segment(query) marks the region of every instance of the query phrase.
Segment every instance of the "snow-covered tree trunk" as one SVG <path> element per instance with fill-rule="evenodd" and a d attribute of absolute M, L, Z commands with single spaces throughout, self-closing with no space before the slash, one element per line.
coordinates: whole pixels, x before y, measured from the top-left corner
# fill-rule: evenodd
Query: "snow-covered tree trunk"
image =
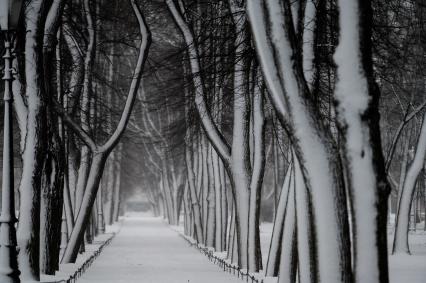
<path fill-rule="evenodd" d="M 74 37 L 70 32 L 71 28 L 65 24 L 64 25 L 63 38 L 71 57 L 73 69 L 68 85 L 69 97 L 79 102 L 79 99 L 83 85 L 84 71 L 83 55 L 80 47 Z M 74 137 L 72 133 L 67 133 L 66 144 L 67 142 L 67 151 L 66 155 L 67 159 L 67 167 L 68 169 L 66 174 L 68 187 L 70 196 L 71 207 L 67 207 L 68 214 L 67 212 L 68 233 L 71 233 L 73 225 L 68 217 L 68 215 L 76 215 L 75 206 L 75 194 L 77 182 L 78 166 L 76 163 L 76 149 L 74 143 Z M 76 107 L 77 102 L 73 105 L 68 102 L 67 97 L 64 97 L 64 102 L 67 102 L 67 103 L 63 105 L 66 110 L 70 108 L 71 112 L 74 112 Z M 65 199 L 66 200 L 65 204 L 70 203 Z M 70 213 L 69 209 L 74 210 Z"/>
<path fill-rule="evenodd" d="M 169 222 L 171 218 L 170 213 L 170 205 L 168 200 L 170 200 L 171 199 L 166 196 L 168 196 L 168 192 L 166 192 L 164 181 L 164 173 L 162 172 L 160 176 L 160 180 L 159 185 L 163 198 L 162 196 L 163 201 L 164 213 L 163 218 L 168 220 Z"/>
<path fill-rule="evenodd" d="M 426 115 L 424 114 L 419 136 L 413 160 L 406 173 L 401 190 L 399 194 L 398 204 L 395 227 L 395 233 L 393 245 L 393 253 L 401 253 L 410 254 L 408 238 L 410 215 L 416 184 L 419 174 L 423 167 L 426 153 Z"/>
<path fill-rule="evenodd" d="M 65 22 L 63 31 L 64 41 L 67 46 L 68 51 L 70 52 L 73 69 L 69 81 L 68 86 L 69 94 L 70 98 L 74 99 L 74 104 L 70 104 L 70 111 L 73 112 L 77 111 L 77 107 L 82 90 L 83 86 L 84 74 L 84 56 L 80 46 L 77 40 L 71 32 L 72 28 Z"/>
<path fill-rule="evenodd" d="M 77 216 L 75 223 L 75 227 L 71 234 L 67 248 L 62 259 L 62 263 L 71 263 L 75 262 L 78 253 L 81 245 L 84 241 L 84 235 L 88 226 L 91 217 L 93 204 L 96 198 L 97 192 L 99 185 L 103 169 L 104 169 L 107 155 L 103 153 L 96 153 L 93 159 L 91 164 L 87 186 L 81 205 L 81 208 Z"/>
<path fill-rule="evenodd" d="M 114 202 L 114 198 L 115 180 L 117 176 L 115 170 L 116 155 L 117 151 L 114 150 L 110 155 L 108 159 L 106 167 L 105 186 L 105 209 L 104 216 L 106 225 L 112 225 L 113 221 Z M 114 107 L 114 96 L 113 89 L 109 88 L 107 91 L 107 108 L 109 112 L 106 116 L 106 130 L 108 134 L 112 134 L 112 111 Z M 113 45 L 109 51 L 108 60 L 109 58 L 110 63 L 108 67 L 108 72 L 107 77 L 108 83 L 112 86 L 114 85 L 115 59 L 115 46 Z"/>
<path fill-rule="evenodd" d="M 19 221 L 17 233 L 17 243 L 20 248 L 18 256 L 19 267 L 22 280 L 39 280 L 40 232 L 40 195 L 43 172 L 44 155 L 46 136 L 45 101 L 43 98 L 44 93 L 43 76 L 42 47 L 43 43 L 39 35 L 44 33 L 44 22 L 41 16 L 45 11 L 44 1 L 40 0 L 29 1 L 25 8 L 25 27 L 27 32 L 25 34 L 25 52 L 24 59 L 26 63 L 24 72 L 25 76 L 25 89 L 24 98 L 19 95 L 15 95 L 15 107 L 18 119 L 21 137 L 21 155 L 23 166 L 21 179 L 19 187 L 20 195 L 20 206 Z"/>
<path fill-rule="evenodd" d="M 105 191 L 105 213 L 104 211 L 105 221 L 106 225 L 112 225 L 113 219 L 112 215 L 113 215 L 114 204 L 113 201 L 114 190 L 114 186 L 116 175 L 116 173 L 114 169 L 114 165 L 116 157 L 116 151 L 113 151 L 110 155 L 108 159 L 106 164 L 105 185 L 106 190 Z"/>
<path fill-rule="evenodd" d="M 229 229 L 228 248 L 227 258 L 234 264 L 238 264 L 239 258 L 239 254 L 238 256 L 239 251 L 238 244 L 237 236 L 236 219 L 236 213 L 235 204 L 233 204 L 231 211 L 231 220 Z"/>
<path fill-rule="evenodd" d="M 63 192 L 64 196 L 64 208 L 66 219 L 67 227 L 67 231 L 71 232 L 74 227 L 74 213 L 72 203 L 72 198 L 70 189 L 70 185 L 68 176 L 68 166 L 66 162 L 65 165 L 65 169 L 64 167 L 65 173 L 64 188 Z M 65 160 L 67 156 L 67 152 L 65 152 Z M 65 150 L 67 148 L 66 144 L 65 146 Z"/>
<path fill-rule="evenodd" d="M 227 190 L 227 186 L 226 179 L 227 177 L 225 169 L 222 160 L 218 159 L 219 165 L 220 180 L 222 193 L 221 191 L 221 215 L 222 217 L 221 222 L 222 226 L 221 231 L 221 238 L 223 251 L 227 249 L 228 222 L 229 216 L 228 218 L 229 212 L 229 206 L 228 197 L 229 191 Z"/>
<path fill-rule="evenodd" d="M 190 194 L 191 206 L 194 222 L 196 239 L 198 243 L 204 243 L 204 241 L 201 212 L 199 199 L 197 193 L 196 182 L 196 178 L 194 172 L 194 168 L 195 168 L 193 160 L 193 153 L 194 149 L 191 135 L 189 127 L 190 127 L 190 123 L 189 110 L 186 106 L 185 116 L 186 114 L 186 124 L 187 128 L 185 138 L 185 155 L 186 169 L 188 181 L 189 190 Z"/>
<path fill-rule="evenodd" d="M 175 213 L 175 206 L 173 200 L 173 195 L 172 188 L 170 184 L 169 175 L 169 169 L 167 164 L 166 163 L 167 155 L 163 153 L 163 157 L 161 162 L 162 164 L 162 185 L 165 198 L 166 207 L 167 211 L 167 215 L 169 224 L 175 225 L 176 224 Z"/>
<path fill-rule="evenodd" d="M 93 225 L 93 210 L 89 219 L 89 222 L 86 229 L 85 234 L 85 243 L 90 244 L 92 244 L 94 236 Z"/>
<path fill-rule="evenodd" d="M 403 141 L 402 156 L 400 172 L 399 180 L 398 185 L 398 201 L 400 198 L 401 193 L 403 190 L 403 188 L 407 172 L 407 170 L 410 154 L 409 155 L 410 139 L 410 134 L 407 133 L 404 138 Z"/>
<path fill-rule="evenodd" d="M 89 116 L 90 102 L 90 98 L 92 87 L 92 78 L 93 74 L 92 71 L 96 53 L 96 33 L 91 6 L 89 0 L 84 0 L 83 2 L 84 12 L 87 24 L 87 29 L 89 37 L 84 64 L 84 72 L 83 87 L 80 108 L 80 120 L 83 131 L 88 132 L 90 131 Z M 78 177 L 76 187 L 76 194 L 75 215 L 79 212 L 85 189 L 90 168 L 91 158 L 91 153 L 89 147 L 85 144 L 83 144 L 80 151 L 80 161 L 78 173 Z"/>
<path fill-rule="evenodd" d="M 284 219 L 285 226 L 283 227 L 280 259 L 279 270 L 279 276 L 278 283 L 292 283 L 296 282 L 297 268 L 297 246 L 296 223 L 295 193 L 295 185 L 294 170 L 293 175 L 290 181 L 289 188 L 288 196 L 288 200 L 285 214 Z"/>
<path fill-rule="evenodd" d="M 231 165 L 232 177 L 235 189 L 235 201 L 237 216 L 236 226 L 239 254 L 239 264 L 240 268 L 249 270 L 251 272 L 258 272 L 260 265 L 260 260 L 258 250 L 258 224 L 256 227 L 256 221 L 258 221 L 260 190 L 263 178 L 264 155 L 263 148 L 263 105 L 260 97 L 254 99 L 258 101 L 254 105 L 256 116 L 256 123 L 254 136 L 256 140 L 256 146 L 253 151 L 256 156 L 252 172 L 247 168 L 251 168 L 250 147 L 249 141 L 251 136 L 250 131 L 250 71 L 248 75 L 246 70 L 250 70 L 250 59 L 246 58 L 238 58 L 249 49 L 249 41 L 247 30 L 247 24 L 244 12 L 244 3 L 237 3 L 237 1 L 231 0 L 230 5 L 235 27 L 235 33 L 238 35 L 234 42 L 235 53 L 236 55 L 234 69 L 234 112 L 232 146 Z"/>
<path fill-rule="evenodd" d="M 278 207 L 279 197 L 278 190 L 279 192 L 279 162 L 278 157 L 279 159 L 278 152 L 279 154 L 277 142 L 278 143 L 275 133 L 274 135 L 273 133 L 272 141 L 272 145 L 273 165 L 273 179 L 274 199 L 274 216 L 276 215 Z M 276 118 L 273 118 L 274 123 L 272 124 L 273 128 L 276 124 L 275 123 Z"/>
<path fill-rule="evenodd" d="M 203 134 L 201 134 L 201 138 L 199 146 L 200 146 L 200 153 L 202 158 L 201 160 L 202 176 L 201 191 L 200 189 L 201 197 L 201 204 L 202 208 L 203 224 L 205 239 L 204 245 L 208 245 L 207 244 L 210 238 L 208 234 L 209 230 L 208 215 L 209 209 L 208 205 L 209 189 L 210 184 L 208 158 L 209 160 L 208 151 L 209 143 L 207 137 Z"/>
<path fill-rule="evenodd" d="M 68 168 L 69 138 L 68 132 L 63 122 L 61 117 L 59 117 L 58 120 L 59 133 L 61 141 L 61 146 L 63 151 L 64 159 L 64 168 L 63 201 L 64 203 L 63 218 L 65 217 L 67 228 L 66 230 L 67 234 L 66 241 L 68 241 L 68 233 L 72 233 L 71 232 L 74 226 L 74 216 L 71 193 L 70 186 L 69 172 Z M 68 98 L 64 92 L 62 69 L 62 57 L 61 44 L 63 41 L 63 33 L 61 28 L 57 33 L 57 37 L 58 43 L 56 47 L 56 59 L 57 63 L 56 68 L 57 92 L 59 101 L 62 106 L 66 109 L 68 108 Z M 61 252 L 60 259 L 66 246 L 67 242 L 63 244 L 61 239 Z M 60 229 L 63 231 L 63 228 Z"/>
<path fill-rule="evenodd" d="M 193 144 L 194 152 L 194 172 L 196 175 L 196 187 L 198 199 L 199 199 L 201 216 L 202 217 L 202 221 L 204 221 L 203 216 L 202 198 L 203 166 L 201 145 L 201 141 L 202 137 L 201 133 L 197 133 L 196 138 L 194 141 L 194 146 Z M 203 228 L 203 234 L 204 232 L 204 226 Z"/>
<path fill-rule="evenodd" d="M 62 258 L 68 243 L 68 230 L 66 217 L 65 215 L 66 213 L 65 208 L 62 213 L 61 230 L 61 236 L 60 247 L 60 251 L 58 260 L 60 261 Z"/>
<path fill-rule="evenodd" d="M 339 42 L 334 57 L 337 67 L 337 79 L 335 93 L 337 104 L 337 116 L 338 124 L 343 135 L 344 160 L 343 164 L 346 172 L 347 185 L 351 204 L 351 222 L 354 233 L 352 240 L 353 244 L 354 278 L 355 282 L 388 282 L 387 235 L 387 211 L 389 188 L 381 144 L 378 103 L 379 103 L 380 91 L 374 77 L 372 54 L 372 42 L 373 10 L 371 1 L 350 1 L 338 0 L 340 31 Z"/>
<path fill-rule="evenodd" d="M 248 77 L 244 75 L 250 64 L 246 55 L 241 58 L 235 59 L 234 80 L 234 120 L 232 150 L 218 130 L 205 101 L 205 86 L 200 75 L 200 59 L 198 50 L 192 33 L 182 14 L 184 11 L 171 0 L 165 0 L 168 7 L 183 35 L 188 48 L 188 53 L 195 90 L 195 104 L 205 133 L 214 148 L 222 160 L 230 178 L 235 198 L 236 214 L 236 223 L 235 227 L 238 250 L 238 263 L 241 269 L 249 269 L 248 262 L 258 262 L 254 258 L 249 261 L 248 256 L 257 257 L 258 253 L 248 253 L 248 243 L 256 243 L 256 236 L 249 233 L 249 223 L 250 179 L 251 179 L 249 145 L 248 143 L 250 123 L 249 115 L 250 103 L 248 98 L 249 94 Z M 243 35 L 236 37 L 235 45 L 235 54 L 240 56 L 246 52 L 249 47 L 249 44 L 246 32 L 246 20 L 239 21 L 242 13 L 237 13 L 237 34 Z M 240 12 L 244 12 L 239 3 L 231 3 L 235 4 Z M 249 235 L 253 240 L 248 239 Z M 204 224 L 206 221 L 204 214 Z"/>
<path fill-rule="evenodd" d="M 179 225 L 180 212 L 181 212 L 183 200 L 184 186 L 185 186 L 182 181 L 182 174 L 176 172 L 175 165 L 171 163 L 170 173 L 172 180 L 172 187 L 173 205 L 174 203 L 173 211 L 174 225 Z"/>
<path fill-rule="evenodd" d="M 215 196 L 214 194 L 215 202 L 215 244 L 214 246 L 216 251 L 223 251 L 225 247 L 224 242 L 225 235 L 223 229 L 227 227 L 222 224 L 224 220 L 223 215 L 225 212 L 223 206 L 222 196 L 223 192 L 223 185 L 221 177 L 220 166 L 220 160 L 216 152 L 212 149 L 212 161 L 214 180 L 214 188 Z"/>
<path fill-rule="evenodd" d="M 120 206 L 121 198 L 120 190 L 121 184 L 121 171 L 122 155 L 122 151 L 123 145 L 124 144 L 120 143 L 117 150 L 117 154 L 115 162 L 115 175 L 116 173 L 114 188 L 115 186 L 114 193 L 113 203 L 114 201 L 113 210 L 113 220 L 114 222 L 118 221 L 119 217 Z"/>
<path fill-rule="evenodd" d="M 317 282 L 317 274 L 316 265 L 312 263 L 312 259 L 315 258 L 315 244 L 313 232 L 313 224 L 312 207 L 308 190 L 306 188 L 299 162 L 293 153 L 294 171 L 296 218 L 297 242 L 298 275 L 299 283 L 309 283 Z"/>
<path fill-rule="evenodd" d="M 227 259 L 232 259 L 232 254 L 233 248 L 232 250 L 233 245 L 234 227 L 235 223 L 234 222 L 235 218 L 234 213 L 235 215 L 234 207 L 232 204 L 230 210 L 231 211 L 230 215 L 229 220 L 227 239 Z"/>
<path fill-rule="evenodd" d="M 215 174 L 213 160 L 213 149 L 210 145 L 206 145 L 207 149 L 206 156 L 207 173 L 206 175 L 208 183 L 206 194 L 207 211 L 206 224 L 207 228 L 206 241 L 206 247 L 215 247 L 216 239 L 215 240 L 216 234 L 216 193 Z"/>
<path fill-rule="evenodd" d="M 103 201 L 103 192 L 104 188 L 102 182 L 100 182 L 98 191 L 97 200 L 97 232 L 98 234 L 102 234 L 105 233 L 105 226 L 104 213 L 103 206 L 104 208 Z"/>
<path fill-rule="evenodd" d="M 349 233 L 345 191 L 337 152 L 332 148 L 333 140 L 331 133 L 324 126 L 310 98 L 309 88 L 303 70 L 303 63 L 300 54 L 301 49 L 296 40 L 297 36 L 293 21 L 297 15 L 293 15 L 291 2 L 274 0 L 262 1 L 247 0 L 247 9 L 258 55 L 273 104 L 280 122 L 292 133 L 291 139 L 302 168 L 303 175 L 308 189 L 312 195 L 314 217 L 316 222 L 315 229 L 317 248 L 314 263 L 318 268 L 318 274 L 320 282 L 351 282 L 351 261 Z M 326 261 L 330 257 L 336 259 L 332 262 Z"/>
<path fill-rule="evenodd" d="M 63 162 L 55 160 L 48 155 L 43 168 L 42 188 L 41 197 L 40 230 L 40 272 L 47 274 L 54 275 L 59 268 L 59 259 L 60 243 L 58 240 L 61 234 L 61 228 L 63 204 Z"/>
<path fill-rule="evenodd" d="M 68 246 L 65 252 L 62 262 L 67 263 L 75 262 L 78 252 L 79 246 L 83 243 L 84 237 L 84 233 L 87 228 L 92 212 L 93 206 L 96 199 L 98 188 L 105 165 L 108 156 L 118 143 L 124 132 L 129 121 L 130 117 L 137 95 L 141 80 L 143 69 L 146 61 L 151 39 L 151 35 L 142 13 L 135 0 L 130 1 L 133 10 L 138 21 L 141 38 L 141 42 L 139 48 L 139 53 L 132 78 L 127 98 L 120 119 L 114 132 L 106 142 L 101 146 L 97 145 L 92 138 L 59 107 L 57 109 L 58 113 L 61 114 L 64 120 L 73 130 L 90 148 L 93 154 L 93 158 L 90 168 L 87 185 L 84 194 L 81 207 L 75 221 L 75 227 L 70 237 Z"/>
<path fill-rule="evenodd" d="M 192 212 L 190 194 L 188 181 L 185 185 L 184 194 L 183 192 L 184 212 L 184 234 L 188 236 L 192 236 L 192 232 L 193 220 L 192 222 L 193 217 Z"/>
<path fill-rule="evenodd" d="M 248 246 L 248 251 L 249 255 L 248 259 L 249 269 L 252 272 L 257 272 L 262 269 L 262 257 L 260 247 L 260 236 L 259 232 L 260 222 L 259 223 L 260 215 L 261 189 L 262 189 L 265 163 L 265 147 L 264 143 L 265 135 L 264 121 L 265 119 L 264 114 L 263 91 L 263 86 L 259 87 L 259 82 L 257 74 L 257 66 L 252 66 L 252 87 L 251 124 L 251 130 L 252 144 L 250 151 L 252 154 L 252 168 L 250 184 L 249 226 L 248 237 L 249 241 Z"/>
<path fill-rule="evenodd" d="M 285 223 L 284 221 L 287 209 L 288 200 L 288 196 L 290 188 L 291 179 L 293 178 L 293 166 L 290 164 L 287 170 L 277 204 L 274 222 L 267 261 L 265 272 L 265 276 L 272 277 L 278 276 L 280 259 L 281 249 L 283 230 Z"/>
<path fill-rule="evenodd" d="M 246 89 L 243 85 L 248 84 L 240 77 L 245 75 L 243 70 L 248 66 L 240 63 L 236 63 L 234 94 L 234 115 L 231 165 L 232 163 L 232 177 L 235 189 L 235 202 L 237 219 L 236 223 L 237 239 L 239 251 L 239 266 L 243 269 L 248 269 L 248 256 L 256 256 L 253 254 L 248 254 L 248 245 L 250 241 L 249 237 L 249 213 L 250 193 L 249 189 L 250 183 L 249 179 L 250 177 L 247 168 L 249 168 L 249 161 L 248 128 L 249 121 L 248 116 L 248 105 Z"/>
<path fill-rule="evenodd" d="M 40 220 L 40 273 L 53 275 L 59 268 L 59 262 L 60 242 L 56 240 L 61 237 L 61 223 L 63 207 L 63 194 L 65 170 L 64 150 L 59 125 L 59 121 L 56 115 L 53 114 L 54 108 L 50 100 L 63 95 L 61 85 L 61 76 L 54 79 L 58 71 L 53 63 L 56 58 L 56 53 L 57 49 L 55 45 L 59 28 L 59 23 L 64 3 L 62 0 L 53 1 L 47 16 L 44 29 L 43 48 L 44 94 L 47 99 L 46 110 L 47 121 L 46 126 L 47 133 L 50 137 L 47 141 L 46 150 L 44 160 L 42 182 Z"/>
<path fill-rule="evenodd" d="M 167 209 L 167 205 L 165 196 L 163 183 L 161 174 L 160 176 L 159 186 L 160 190 L 160 198 L 162 206 L 162 215 L 163 219 L 167 219 L 167 215 L 168 213 Z"/>
<path fill-rule="evenodd" d="M 71 200 L 71 208 L 73 209 L 73 213 L 74 217 L 76 215 L 75 208 L 76 200 L 75 202 L 76 191 L 76 187 L 78 175 L 78 167 L 76 163 L 76 153 L 72 147 L 73 147 L 72 142 L 73 136 L 70 132 L 68 136 L 69 137 L 68 142 L 68 149 L 67 158 L 68 164 L 67 162 L 69 188 Z"/>

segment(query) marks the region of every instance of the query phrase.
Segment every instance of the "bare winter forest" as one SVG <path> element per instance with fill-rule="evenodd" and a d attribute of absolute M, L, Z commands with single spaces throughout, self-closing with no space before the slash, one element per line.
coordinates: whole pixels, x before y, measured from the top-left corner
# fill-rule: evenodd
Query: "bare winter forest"
<path fill-rule="evenodd" d="M 426 0 L 0 0 L 0 71 L 3 75 L 1 114 L 2 153 L 0 237 L 0 283 L 34 282 L 137 283 L 212 283 L 227 282 L 288 283 L 426 283 Z"/>

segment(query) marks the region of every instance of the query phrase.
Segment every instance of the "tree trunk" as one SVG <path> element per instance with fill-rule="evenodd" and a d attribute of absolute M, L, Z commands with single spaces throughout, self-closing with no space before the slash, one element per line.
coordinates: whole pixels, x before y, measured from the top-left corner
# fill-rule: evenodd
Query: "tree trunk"
<path fill-rule="evenodd" d="M 98 191 L 97 200 L 97 232 L 98 234 L 102 234 L 105 233 L 105 226 L 104 215 L 103 206 L 104 208 L 103 201 L 103 191 L 104 185 L 103 187 L 102 182 L 100 182 Z"/>
<path fill-rule="evenodd" d="M 224 219 L 223 215 L 224 211 L 222 198 L 223 190 L 223 186 L 220 169 L 220 161 L 216 152 L 212 149 L 212 162 L 214 179 L 214 183 L 215 189 L 214 188 L 215 196 L 215 220 L 216 218 L 215 225 L 215 242 L 214 246 L 216 251 L 221 252 L 225 250 L 224 242 L 224 237 L 225 235 L 223 230 L 224 226 L 223 223 Z M 225 228 L 226 231 L 226 225 Z"/>
<path fill-rule="evenodd" d="M 296 222 L 295 199 L 295 187 L 294 174 L 289 186 L 288 203 L 284 221 L 285 225 L 283 231 L 281 247 L 280 263 L 279 270 L 279 276 L 278 283 L 292 283 L 296 282 L 297 266 L 298 261 L 297 250 Z"/>
<path fill-rule="evenodd" d="M 410 254 L 408 239 L 410 217 L 410 213 L 414 195 L 417 179 L 423 167 L 426 150 L 426 115 L 424 115 L 417 145 L 413 160 L 406 174 L 401 191 L 399 194 L 399 199 L 395 227 L 395 233 L 393 245 L 393 253 L 401 253 Z"/>
<path fill-rule="evenodd" d="M 207 225 L 206 244 L 207 247 L 215 247 L 216 239 L 215 240 L 216 234 L 216 193 L 215 174 L 213 166 L 212 158 L 213 151 L 212 147 L 208 144 L 207 149 L 208 149 L 206 158 L 205 162 L 206 162 L 208 172 L 207 173 L 208 184 L 207 191 L 206 199 L 207 205 L 207 219 L 206 227 Z"/>
<path fill-rule="evenodd" d="M 296 41 L 297 35 L 293 21 L 290 1 L 280 1 L 276 0 L 266 1 L 264 7 L 261 1 L 250 0 L 246 3 L 256 47 L 271 99 L 280 121 L 292 134 L 290 138 L 296 151 L 298 159 L 301 163 L 303 175 L 308 189 L 312 195 L 314 218 L 316 222 L 315 233 L 317 244 L 315 264 L 318 265 L 319 280 L 330 283 L 352 282 L 349 226 L 346 202 L 345 188 L 342 178 L 343 173 L 341 168 L 338 154 L 333 147 L 333 138 L 330 132 L 324 125 L 312 100 L 307 99 L 311 94 L 303 72 L 300 48 Z M 332 264 L 325 259 L 331 257 L 335 259 Z M 278 74 L 285 74 L 281 78 Z"/>
<path fill-rule="evenodd" d="M 265 273 L 265 276 L 272 277 L 278 276 L 279 269 L 283 230 L 285 225 L 285 221 L 284 223 L 288 203 L 289 199 L 288 197 L 290 188 L 291 180 L 293 177 L 293 166 L 290 164 L 287 170 L 276 209 L 274 224 L 271 238 L 269 251 Z"/>
<path fill-rule="evenodd" d="M 208 141 L 204 134 L 201 135 L 200 149 L 202 158 L 201 162 L 202 170 L 202 175 L 201 196 L 200 200 L 201 200 L 203 220 L 203 224 L 205 239 L 204 245 L 207 245 L 209 238 L 208 232 L 209 232 L 208 214 L 209 212 L 208 202 L 210 181 L 209 179 L 208 152 Z"/>
<path fill-rule="evenodd" d="M 70 236 L 69 243 L 61 263 L 74 263 L 77 257 L 78 252 L 80 246 L 83 242 L 85 232 L 91 217 L 92 209 L 96 198 L 97 192 L 101 178 L 103 169 L 104 169 L 107 157 L 107 153 L 95 153 L 90 169 L 88 181 L 80 211 L 76 218 L 75 227 Z"/>
<path fill-rule="evenodd" d="M 59 263 L 60 241 L 57 240 L 61 238 L 61 229 L 63 205 L 63 173 L 64 164 L 62 158 L 62 153 L 58 152 L 53 153 L 49 152 L 46 158 L 43 170 L 41 202 L 40 227 L 40 272 L 45 274 L 54 275 L 56 270 L 59 270 Z M 51 146 L 50 150 L 57 146 Z"/>
<path fill-rule="evenodd" d="M 298 160 L 293 153 L 294 171 L 295 193 L 296 215 L 297 244 L 298 264 L 298 278 L 300 283 L 313 283 L 318 282 L 316 266 L 312 260 L 315 256 L 315 239 L 312 228 L 314 224 L 313 220 L 311 198 L 305 184 Z"/>
<path fill-rule="evenodd" d="M 122 143 L 119 144 L 116 155 L 117 154 L 115 162 L 115 182 L 114 187 L 115 187 L 114 191 L 114 195 L 113 202 L 114 202 L 113 209 L 113 221 L 116 222 L 119 220 L 120 203 L 121 201 L 120 197 L 121 197 L 120 193 L 121 185 L 121 172 L 122 152 Z"/>
<path fill-rule="evenodd" d="M 17 233 L 17 243 L 20 248 L 18 256 L 19 268 L 21 272 L 21 280 L 39 280 L 40 272 L 39 260 L 40 252 L 40 201 L 41 185 L 43 173 L 42 171 L 44 161 L 47 136 L 46 135 L 46 118 L 45 105 L 43 97 L 43 84 L 42 77 L 43 73 L 42 50 L 42 43 L 39 35 L 43 30 L 43 25 L 39 15 L 43 13 L 43 1 L 32 1 L 26 6 L 25 13 L 25 22 L 27 32 L 25 34 L 25 81 L 26 85 L 25 94 L 27 98 L 28 107 L 23 114 L 21 109 L 17 109 L 18 115 L 26 115 L 25 121 L 25 125 L 20 124 L 20 132 L 24 142 L 21 146 L 21 154 L 23 165 L 23 169 L 19 188 L 20 194 L 20 204 L 19 223 Z"/>
<path fill-rule="evenodd" d="M 192 150 L 193 150 L 192 144 L 189 140 L 188 132 L 186 137 L 185 158 L 188 177 L 188 181 L 190 193 L 191 203 L 194 220 L 195 230 L 196 239 L 199 244 L 204 243 L 204 240 L 201 213 L 199 200 L 196 189 L 195 175 L 194 175 Z"/>
<path fill-rule="evenodd" d="M 114 169 L 114 165 L 116 157 L 116 153 L 114 150 L 110 155 L 106 164 L 107 169 L 105 177 L 105 189 L 106 187 L 105 196 L 105 211 L 104 216 L 106 225 L 112 225 L 113 223 L 113 217 L 114 201 L 113 203 L 114 195 L 114 186 L 116 175 Z"/>

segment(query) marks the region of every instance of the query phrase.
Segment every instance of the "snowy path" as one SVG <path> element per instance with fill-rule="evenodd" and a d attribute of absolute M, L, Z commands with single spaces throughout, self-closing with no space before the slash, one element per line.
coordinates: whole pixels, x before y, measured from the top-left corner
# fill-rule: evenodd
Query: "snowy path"
<path fill-rule="evenodd" d="M 145 217 L 147 218 L 125 218 L 121 231 L 115 238 L 110 246 L 105 249 L 101 255 L 82 277 L 77 282 L 82 283 L 153 283 L 223 283 L 227 282 L 234 283 L 241 283 L 241 280 L 227 273 L 223 272 L 195 249 L 188 246 L 187 242 L 163 223 L 161 219 Z"/>

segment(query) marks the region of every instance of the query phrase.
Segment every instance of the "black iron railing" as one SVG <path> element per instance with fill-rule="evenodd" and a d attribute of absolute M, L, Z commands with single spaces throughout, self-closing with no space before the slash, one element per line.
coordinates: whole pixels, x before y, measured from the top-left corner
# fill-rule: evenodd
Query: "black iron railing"
<path fill-rule="evenodd" d="M 254 275 L 250 274 L 244 270 L 241 269 L 237 266 L 228 262 L 224 259 L 215 255 L 213 251 L 206 247 L 201 246 L 196 243 L 191 241 L 185 236 L 182 233 L 178 232 L 179 236 L 189 243 L 191 247 L 195 247 L 199 252 L 203 254 L 212 262 L 217 265 L 225 272 L 235 275 L 240 278 L 244 281 L 254 283 L 264 283 L 264 280 L 260 278 L 256 278 Z"/>
<path fill-rule="evenodd" d="M 54 283 L 75 283 L 88 269 L 99 256 L 102 253 L 103 249 L 111 243 L 117 233 L 113 233 L 113 235 L 102 244 L 79 268 L 67 279 L 63 279 L 58 281 L 51 282 Z"/>

